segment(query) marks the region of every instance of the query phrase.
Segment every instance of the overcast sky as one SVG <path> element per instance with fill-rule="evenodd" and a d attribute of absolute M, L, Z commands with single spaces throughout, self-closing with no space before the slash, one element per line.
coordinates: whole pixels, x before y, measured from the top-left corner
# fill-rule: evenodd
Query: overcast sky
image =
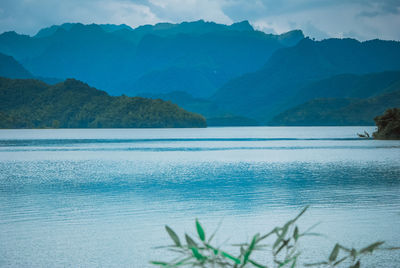
<path fill-rule="evenodd" d="M 295 29 L 302 29 L 306 35 L 319 39 L 331 37 L 352 37 L 362 40 L 379 38 L 393 40 L 400 40 L 400 0 L 257 0 L 116 0 L 0 0 L 0 32 L 13 30 L 19 33 L 34 35 L 41 28 L 66 22 L 99 23 L 125 24 L 135 27 L 145 24 L 154 24 L 160 22 L 175 22 L 190 21 L 202 19 L 227 24 L 243 20 L 247 20 L 257 29 L 270 33 L 280 33 Z"/>

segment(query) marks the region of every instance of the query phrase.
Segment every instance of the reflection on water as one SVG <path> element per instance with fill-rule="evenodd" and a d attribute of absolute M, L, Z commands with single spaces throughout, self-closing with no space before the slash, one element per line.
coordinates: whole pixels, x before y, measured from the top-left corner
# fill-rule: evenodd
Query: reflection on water
<path fill-rule="evenodd" d="M 295 215 L 299 209 L 308 204 L 313 206 L 300 223 L 306 227 L 322 220 L 318 230 L 328 235 L 328 239 L 319 238 L 303 245 L 310 250 L 304 256 L 304 262 L 312 255 L 312 260 L 323 258 L 336 240 L 350 246 L 361 246 L 381 238 L 392 245 L 400 245 L 400 142 L 364 140 L 355 138 L 357 132 L 373 131 L 367 127 L 304 128 L 239 128 L 116 130 L 0 130 L 0 267 L 85 267 L 112 266 L 147 267 L 149 259 L 160 258 L 164 253 L 150 248 L 169 243 L 163 229 L 164 224 L 175 226 L 178 230 L 193 232 L 193 219 L 198 216 L 211 231 L 223 218 L 219 242 L 223 242 L 230 234 L 235 233 L 232 243 L 244 240 L 256 232 L 263 232 Z M 388 268 L 400 262 L 400 252 L 384 252 L 368 260 L 371 266 L 383 262 Z"/>

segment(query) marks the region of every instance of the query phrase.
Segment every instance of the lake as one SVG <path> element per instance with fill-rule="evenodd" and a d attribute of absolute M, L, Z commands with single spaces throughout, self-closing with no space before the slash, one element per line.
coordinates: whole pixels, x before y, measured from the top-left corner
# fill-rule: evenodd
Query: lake
<path fill-rule="evenodd" d="M 359 139 L 355 133 L 372 132 L 374 127 L 234 127 L 227 128 L 183 129 L 67 129 L 45 130 L 0 130 L 0 267 L 150 267 L 149 260 L 165 260 L 171 257 L 164 251 L 153 247 L 172 244 L 164 229 L 165 223 L 172 227 L 181 235 L 185 232 L 195 235 L 194 219 L 198 217 L 209 235 L 221 221 L 222 225 L 214 242 L 228 248 L 234 243 L 247 241 L 257 232 L 266 233 L 273 227 L 292 218 L 307 204 L 311 207 L 300 220 L 298 225 L 303 229 L 320 222 L 314 231 L 322 233 L 327 237 L 308 237 L 301 246 L 305 250 L 300 263 L 326 259 L 336 241 L 351 247 L 362 247 L 378 240 L 385 240 L 388 246 L 400 246 L 400 141 L 382 141 Z M 366 259 L 367 267 L 395 267 L 400 265 L 400 251 L 382 251 Z"/>

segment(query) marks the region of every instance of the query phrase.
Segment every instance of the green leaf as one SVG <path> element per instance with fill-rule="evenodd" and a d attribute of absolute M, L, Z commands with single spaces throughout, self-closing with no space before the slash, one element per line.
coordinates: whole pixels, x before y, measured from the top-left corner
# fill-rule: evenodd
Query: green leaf
<path fill-rule="evenodd" d="M 188 257 L 178 261 L 174 264 L 174 266 L 178 266 L 185 265 L 187 261 L 192 259 L 192 256 L 190 256 Z"/>
<path fill-rule="evenodd" d="M 346 256 L 341 259 L 337 261 L 332 265 L 335 266 L 339 264 L 348 258 L 348 256 Z"/>
<path fill-rule="evenodd" d="M 307 206 L 303 208 L 303 209 L 292 221 L 293 223 L 299 219 L 307 210 L 309 207 L 309 205 L 307 205 Z"/>
<path fill-rule="evenodd" d="M 174 242 L 177 247 L 181 247 L 181 245 L 180 240 L 178 236 L 170 227 L 166 225 L 165 228 L 167 232 L 171 238 Z"/>
<path fill-rule="evenodd" d="M 198 247 L 197 244 L 189 235 L 185 234 L 185 237 L 188 247 L 191 248 L 195 247 L 196 248 Z"/>
<path fill-rule="evenodd" d="M 383 244 L 385 243 L 383 241 L 379 241 L 377 242 L 376 242 L 364 248 L 359 251 L 360 254 L 369 253 L 371 253 L 377 248 Z"/>
<path fill-rule="evenodd" d="M 283 241 L 288 231 L 291 224 L 293 224 L 294 221 L 291 220 L 289 221 L 283 226 L 281 234 L 280 235 L 277 231 L 278 237 L 273 246 L 273 249 L 275 249 L 280 243 L 281 242 Z"/>
<path fill-rule="evenodd" d="M 216 228 L 209 238 L 207 242 L 210 243 L 214 237 L 221 226 L 222 224 L 222 220 L 220 220 Z"/>
<path fill-rule="evenodd" d="M 199 236 L 200 240 L 205 241 L 205 234 L 204 230 L 201 225 L 199 221 L 198 220 L 197 218 L 196 220 L 196 226 L 197 232 Z"/>
<path fill-rule="evenodd" d="M 329 262 L 332 262 L 336 260 L 339 253 L 339 251 L 340 247 L 338 243 L 336 243 L 329 257 Z"/>
<path fill-rule="evenodd" d="M 283 242 L 279 249 L 275 252 L 275 256 L 276 255 L 289 243 L 290 239 L 286 239 L 288 240 L 283 240 Z"/>
<path fill-rule="evenodd" d="M 310 227 L 307 229 L 306 230 L 304 233 L 305 234 L 316 228 L 317 226 L 321 224 L 321 222 L 317 222 L 319 223 L 314 224 Z"/>
<path fill-rule="evenodd" d="M 205 246 L 213 251 L 214 255 L 218 255 L 219 254 L 219 250 L 215 248 L 207 243 L 205 243 Z"/>
<path fill-rule="evenodd" d="M 246 264 L 248 260 L 249 257 L 254 249 L 255 246 L 257 242 L 257 240 L 259 236 L 259 234 L 256 234 L 253 238 L 249 246 L 244 255 L 243 264 Z"/>
<path fill-rule="evenodd" d="M 297 241 L 299 236 L 299 230 L 297 226 L 296 226 L 294 230 L 293 237 L 295 241 Z"/>
<path fill-rule="evenodd" d="M 358 254 L 356 250 L 357 249 L 352 248 L 350 251 L 350 255 L 353 259 L 354 261 L 355 259 L 356 258 Z"/>
<path fill-rule="evenodd" d="M 194 257 L 198 260 L 203 261 L 201 260 L 206 259 L 204 258 L 206 257 L 201 254 L 200 253 L 197 248 L 193 247 L 191 249 Z"/>
<path fill-rule="evenodd" d="M 174 246 L 169 248 L 166 250 L 173 252 L 181 253 L 185 253 L 185 249 L 183 248 L 178 248 Z"/>
<path fill-rule="evenodd" d="M 246 251 L 242 245 L 240 248 L 240 256 L 243 256 L 246 252 Z"/>
<path fill-rule="evenodd" d="M 313 236 L 322 237 L 326 237 L 326 235 L 318 233 L 310 232 L 306 233 L 303 233 L 299 235 L 299 237 L 302 236 Z"/>
<path fill-rule="evenodd" d="M 221 251 L 221 255 L 233 261 L 237 264 L 240 264 L 241 263 L 240 259 L 237 258 L 223 251 Z"/>
<path fill-rule="evenodd" d="M 274 243 L 273 245 L 273 249 L 274 249 L 283 241 L 284 237 L 283 233 L 284 235 L 283 231 L 279 236 L 278 234 L 278 237 Z"/>
<path fill-rule="evenodd" d="M 296 256 L 291 266 L 291 268 L 295 268 L 296 266 L 297 260 L 297 256 Z"/>
<path fill-rule="evenodd" d="M 400 247 L 389 247 L 387 248 L 381 248 L 381 250 L 400 250 Z"/>
<path fill-rule="evenodd" d="M 268 233 L 264 235 L 259 238 L 258 238 L 257 242 L 261 241 L 261 240 L 265 239 L 274 233 L 278 234 L 278 229 L 276 226 L 273 230 Z"/>
<path fill-rule="evenodd" d="M 169 266 L 169 264 L 165 262 L 157 261 L 151 261 L 150 263 L 154 265 L 165 266 Z"/>
<path fill-rule="evenodd" d="M 349 267 L 350 268 L 360 268 L 360 261 L 357 261 L 357 263 Z"/>
<path fill-rule="evenodd" d="M 312 263 L 304 264 L 305 267 L 317 266 L 326 265 L 329 263 L 325 261 L 322 262 L 314 263 Z"/>
<path fill-rule="evenodd" d="M 279 267 L 282 267 L 291 262 L 292 261 L 288 259 L 283 262 L 280 262 L 279 265 Z"/>
<path fill-rule="evenodd" d="M 343 250 L 349 253 L 353 250 L 355 249 L 350 249 L 339 244 L 339 247 Z"/>
<path fill-rule="evenodd" d="M 284 262 L 280 262 L 279 265 L 279 267 L 282 267 L 289 263 L 293 261 L 292 265 L 293 267 L 293 263 L 296 263 L 297 261 L 297 259 L 300 254 L 299 252 L 298 254 L 297 254 L 294 256 L 290 258 L 286 259 L 285 260 Z"/>

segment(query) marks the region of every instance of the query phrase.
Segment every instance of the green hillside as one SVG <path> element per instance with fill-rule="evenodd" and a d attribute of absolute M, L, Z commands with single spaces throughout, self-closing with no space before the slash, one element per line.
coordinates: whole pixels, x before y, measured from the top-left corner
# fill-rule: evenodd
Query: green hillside
<path fill-rule="evenodd" d="M 336 98 L 316 99 L 297 106 L 282 113 L 273 118 L 269 123 L 272 125 L 299 126 L 330 126 L 353 125 L 374 125 L 374 118 L 382 113 L 389 108 L 400 107 L 400 83 L 396 86 L 398 90 L 382 94 L 374 97 L 363 99 Z"/>
<path fill-rule="evenodd" d="M 206 127 L 206 120 L 200 115 L 188 112 L 174 104 L 169 102 L 138 97 L 129 97 L 125 96 L 115 97 L 109 96 L 106 92 L 95 89 L 82 82 L 73 79 L 69 79 L 55 85 L 49 85 L 41 81 L 30 79 L 16 79 L 0 78 L 0 128 L 44 128 L 48 127 L 75 128 L 139 128 L 162 127 Z"/>
<path fill-rule="evenodd" d="M 288 105 L 294 106 L 316 98 L 366 98 L 376 96 L 386 92 L 392 91 L 399 87 L 395 86 L 400 83 L 400 71 L 385 71 L 387 72 L 371 73 L 363 75 L 351 74 L 341 74 L 314 82 L 304 87 L 293 97 L 288 99 Z"/>

